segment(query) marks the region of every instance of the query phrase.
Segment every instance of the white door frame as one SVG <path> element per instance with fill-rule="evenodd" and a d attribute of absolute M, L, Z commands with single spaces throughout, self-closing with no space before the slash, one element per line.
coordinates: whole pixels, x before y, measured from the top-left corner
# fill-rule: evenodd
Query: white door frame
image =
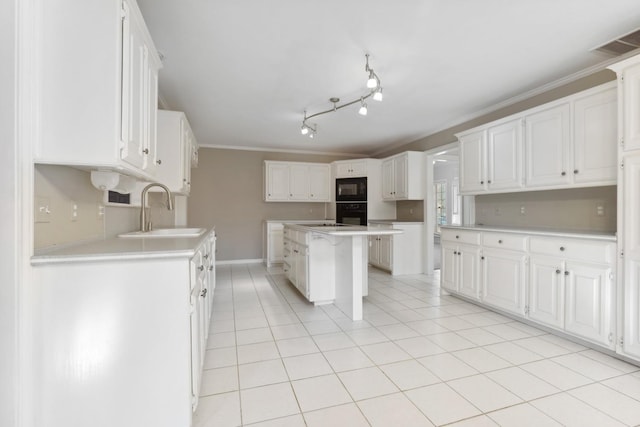
<path fill-rule="evenodd" d="M 424 215 L 425 233 L 423 253 L 424 254 L 423 265 L 424 275 L 433 276 L 434 259 L 433 254 L 435 225 L 435 210 L 432 208 L 435 202 L 435 196 L 433 188 L 434 184 L 434 169 L 433 165 L 436 154 L 446 151 L 458 148 L 460 144 L 456 141 L 424 151 L 425 172 L 426 184 L 423 214 Z M 462 217 L 462 224 L 466 225 L 475 223 L 475 200 L 473 196 L 463 196 Z"/>

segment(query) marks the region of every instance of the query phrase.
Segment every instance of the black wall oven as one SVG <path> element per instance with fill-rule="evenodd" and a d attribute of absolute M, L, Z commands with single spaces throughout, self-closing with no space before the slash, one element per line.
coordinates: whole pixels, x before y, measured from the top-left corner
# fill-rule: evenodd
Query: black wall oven
<path fill-rule="evenodd" d="M 342 178 L 336 179 L 336 202 L 367 202 L 367 177 L 361 177 L 359 178 Z"/>
<path fill-rule="evenodd" d="M 336 222 L 339 223 L 353 225 L 360 225 L 367 226 L 367 202 L 362 203 L 336 203 Z"/>

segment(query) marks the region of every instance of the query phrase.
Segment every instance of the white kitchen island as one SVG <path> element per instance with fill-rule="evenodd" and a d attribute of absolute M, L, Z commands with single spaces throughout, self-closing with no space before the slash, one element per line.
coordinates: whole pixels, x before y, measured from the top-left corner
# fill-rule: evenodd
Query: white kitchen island
<path fill-rule="evenodd" d="M 292 224 L 286 223 L 284 229 L 284 270 L 288 278 L 307 299 L 317 305 L 333 303 L 353 320 L 363 320 L 362 298 L 368 294 L 368 277 L 367 273 L 368 255 L 368 236 L 400 234 L 401 230 L 370 227 L 333 224 Z"/>

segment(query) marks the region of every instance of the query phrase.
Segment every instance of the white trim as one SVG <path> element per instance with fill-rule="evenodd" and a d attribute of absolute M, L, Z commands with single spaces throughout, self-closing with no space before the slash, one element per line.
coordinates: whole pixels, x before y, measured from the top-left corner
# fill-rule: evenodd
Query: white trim
<path fill-rule="evenodd" d="M 264 262 L 264 259 L 260 258 L 261 259 L 248 259 L 232 260 L 228 260 L 216 261 L 216 266 L 220 265 L 224 265 L 245 264 L 260 264 Z"/>
<path fill-rule="evenodd" d="M 272 152 L 278 152 L 300 154 L 330 155 L 333 156 L 341 156 L 353 158 L 367 158 L 371 157 L 370 155 L 338 152 L 331 152 L 315 151 L 295 149 L 288 149 L 272 148 L 249 146 L 231 146 L 227 145 L 205 144 L 200 144 L 198 148 L 212 148 L 217 149 L 240 150 L 249 151 Z"/>

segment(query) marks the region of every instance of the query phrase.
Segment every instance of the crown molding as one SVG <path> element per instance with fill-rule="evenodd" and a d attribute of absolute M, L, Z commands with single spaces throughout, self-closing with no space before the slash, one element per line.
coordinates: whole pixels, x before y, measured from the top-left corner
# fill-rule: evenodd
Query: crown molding
<path fill-rule="evenodd" d="M 357 158 L 370 157 L 370 155 L 359 153 L 329 152 L 331 151 L 319 151 L 292 149 L 285 149 L 249 146 L 234 146 L 210 144 L 200 144 L 199 147 L 204 148 L 225 149 L 232 150 L 251 151 L 270 152 L 278 152 L 296 154 L 322 155 L 347 157 L 352 158 Z"/>

